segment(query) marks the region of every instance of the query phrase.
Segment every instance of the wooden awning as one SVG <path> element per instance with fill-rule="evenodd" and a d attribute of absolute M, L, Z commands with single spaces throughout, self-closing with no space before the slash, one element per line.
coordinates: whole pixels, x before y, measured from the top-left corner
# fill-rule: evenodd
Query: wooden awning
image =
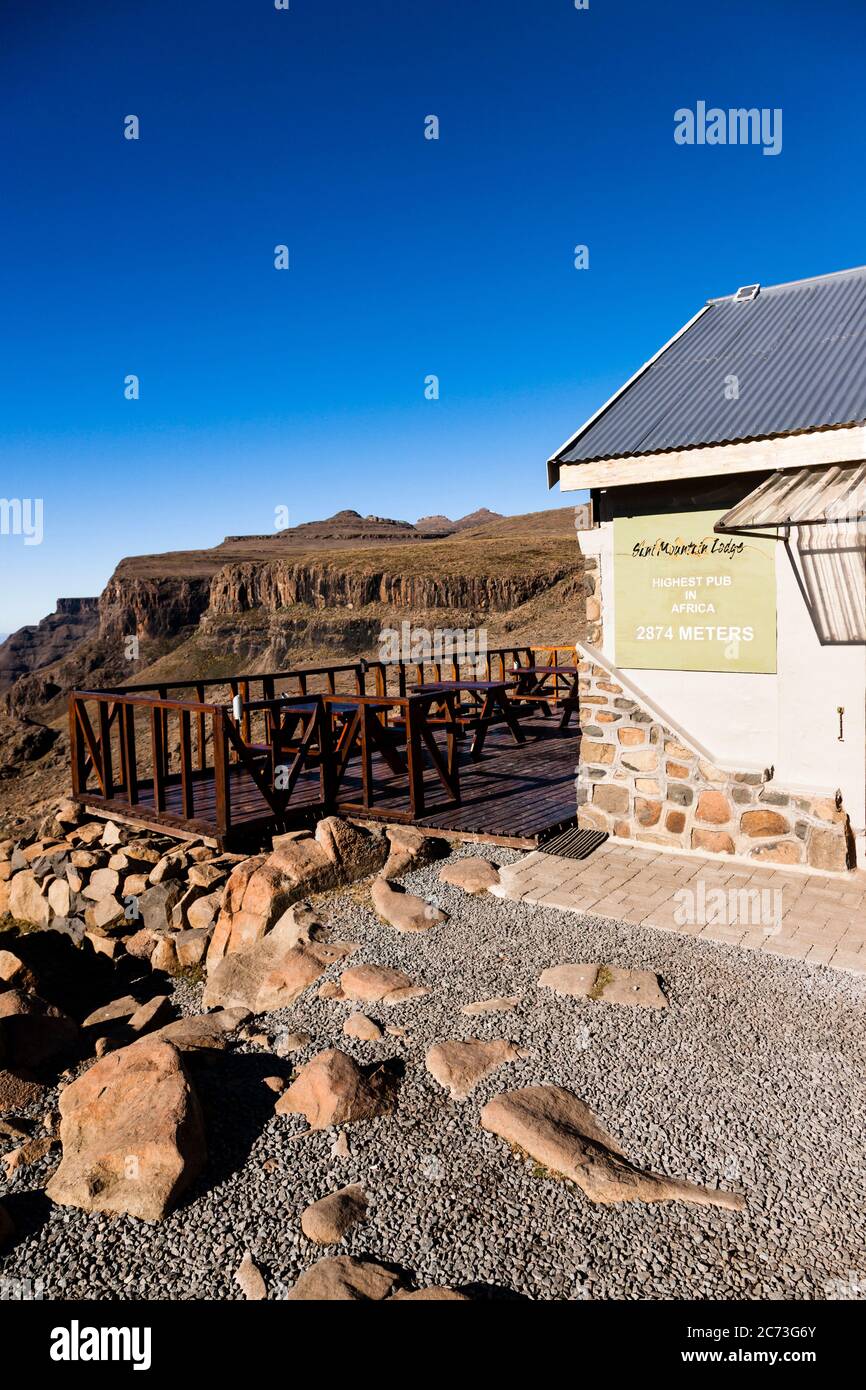
<path fill-rule="evenodd" d="M 714 526 L 716 532 L 756 531 L 764 528 L 840 524 L 858 525 L 866 516 L 866 462 L 847 465 L 809 467 L 774 473 L 725 514 Z"/>

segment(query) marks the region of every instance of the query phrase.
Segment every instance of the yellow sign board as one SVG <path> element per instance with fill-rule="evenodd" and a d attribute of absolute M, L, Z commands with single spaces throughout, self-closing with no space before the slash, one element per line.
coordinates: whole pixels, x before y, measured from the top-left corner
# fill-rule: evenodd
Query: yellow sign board
<path fill-rule="evenodd" d="M 776 593 L 774 540 L 716 534 L 712 527 L 724 512 L 704 511 L 615 519 L 614 530 L 616 664 L 622 668 L 695 671 L 776 672 Z"/>

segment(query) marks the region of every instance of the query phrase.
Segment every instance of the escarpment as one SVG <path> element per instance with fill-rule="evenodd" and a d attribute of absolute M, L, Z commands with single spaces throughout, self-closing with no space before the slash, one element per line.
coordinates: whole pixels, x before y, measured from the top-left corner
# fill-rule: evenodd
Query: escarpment
<path fill-rule="evenodd" d="M 399 619 L 429 627 L 484 627 L 489 646 L 514 640 L 560 640 L 566 614 L 569 637 L 584 634 L 588 578 L 574 533 L 572 508 L 505 518 L 483 509 L 455 522 L 444 516 L 429 517 L 414 525 L 347 511 L 267 536 L 230 537 L 210 549 L 133 556 L 119 562 L 99 599 L 60 599 L 55 614 L 14 634 L 0 648 L 0 691 L 5 709 L 15 717 L 37 717 L 65 729 L 67 691 L 157 680 L 162 684 L 223 675 L 229 669 L 273 669 L 376 654 L 379 630 Z"/>
<path fill-rule="evenodd" d="M 518 607 L 570 574 L 575 566 L 557 566 L 544 572 L 501 578 L 493 574 L 411 574 L 397 567 L 357 572 L 329 566 L 278 561 L 266 564 L 230 564 L 222 568 L 211 581 L 210 612 L 221 617 L 260 608 L 274 611 L 301 604 L 317 607 L 361 608 L 372 603 L 412 609 L 463 608 L 505 611 Z"/>
<path fill-rule="evenodd" d="M 16 682 L 64 658 L 84 639 L 95 633 L 99 621 L 97 597 L 58 598 L 55 612 L 45 617 L 37 624 L 25 626 L 9 636 L 0 646 L 0 691 L 6 690 Z"/>
<path fill-rule="evenodd" d="M 109 582 L 99 599 L 99 631 L 103 638 L 120 639 L 130 636 L 150 638 L 175 635 L 182 629 L 196 624 L 210 604 L 210 579 L 206 576 L 188 578 L 181 576 L 157 578 L 124 575 L 122 565 Z"/>

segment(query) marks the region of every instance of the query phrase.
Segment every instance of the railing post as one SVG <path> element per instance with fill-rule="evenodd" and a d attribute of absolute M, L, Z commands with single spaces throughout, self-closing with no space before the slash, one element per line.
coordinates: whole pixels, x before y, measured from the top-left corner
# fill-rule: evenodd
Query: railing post
<path fill-rule="evenodd" d="M 408 697 L 406 704 L 407 759 L 410 805 L 413 819 L 418 819 L 424 814 L 425 806 L 422 756 L 420 730 L 418 721 L 422 711 L 414 704 L 413 697 Z"/>
<path fill-rule="evenodd" d="M 197 749 L 198 763 L 200 771 L 206 771 L 206 733 L 205 716 L 203 711 L 199 711 L 197 715 Z M 196 686 L 196 695 L 200 704 L 205 704 L 205 685 L 199 682 Z"/>
<path fill-rule="evenodd" d="M 125 702 L 121 706 L 121 733 L 124 750 L 124 757 L 126 780 L 126 797 L 130 805 L 137 805 L 139 800 L 136 750 L 135 705 Z"/>
<path fill-rule="evenodd" d="M 248 745 L 251 741 L 251 727 L 250 714 L 248 709 L 249 695 L 249 683 L 246 679 L 240 682 L 240 692 L 243 703 L 243 708 L 241 730 L 243 740 Z"/>
<path fill-rule="evenodd" d="M 106 799 L 112 799 L 114 794 L 113 768 L 111 742 L 111 731 L 108 702 L 104 700 L 99 700 L 98 706 L 99 743 L 101 752 L 104 792 Z"/>
<path fill-rule="evenodd" d="M 273 744 L 274 722 L 274 712 L 272 706 L 265 711 L 264 722 L 264 742 L 270 746 Z M 262 680 L 262 698 L 269 701 L 275 701 L 275 682 L 273 676 L 265 676 Z"/>
<path fill-rule="evenodd" d="M 74 693 L 69 696 L 68 709 L 71 759 L 72 791 L 74 796 L 81 796 L 86 790 L 86 781 L 84 743 L 83 737 L 77 716 L 77 699 Z"/>
<path fill-rule="evenodd" d="M 160 711 L 161 731 L 160 742 L 162 761 L 162 770 L 165 777 L 169 774 L 170 766 L 169 721 L 169 711 L 167 706 Z M 158 686 L 158 694 L 161 701 L 168 701 L 168 686 Z"/>
<path fill-rule="evenodd" d="M 335 797 L 336 773 L 330 711 L 324 700 L 319 699 L 317 712 L 320 761 L 320 784 L 324 809 L 330 813 L 335 807 Z"/>
<path fill-rule="evenodd" d="M 362 704 L 360 708 L 360 747 L 362 767 L 362 798 L 364 807 L 368 809 L 372 806 L 374 794 L 372 768 L 372 748 L 368 733 L 369 720 L 371 716 L 367 704 Z"/>
<path fill-rule="evenodd" d="M 155 705 L 150 709 L 151 723 L 151 736 L 153 771 L 154 806 L 157 811 L 161 812 L 165 810 L 166 802 L 165 797 L 164 768 L 164 733 L 163 708 Z"/>
<path fill-rule="evenodd" d="M 448 693 L 445 702 L 449 722 L 446 732 L 447 762 L 448 771 L 453 783 L 453 791 L 456 801 L 460 805 L 459 776 L 459 761 L 457 744 L 459 729 L 456 718 L 455 697 L 454 693 Z"/>
<path fill-rule="evenodd" d="M 195 819 L 191 734 L 191 718 L 189 710 L 183 709 L 180 713 L 180 743 L 181 779 L 183 814 L 186 819 Z"/>
<path fill-rule="evenodd" d="M 232 699 L 232 705 L 234 705 L 234 701 L 239 693 L 238 682 L 236 679 L 230 679 L 229 683 Z M 232 761 L 237 761 L 239 756 L 236 749 L 233 747 L 229 750 L 228 755 Z M 233 714 L 229 713 L 227 717 L 234 719 Z"/>
<path fill-rule="evenodd" d="M 218 834 L 221 838 L 228 834 L 231 827 L 230 780 L 229 771 L 228 752 L 225 722 L 229 716 L 225 710 L 215 710 L 212 717 L 215 794 L 215 811 Z"/>

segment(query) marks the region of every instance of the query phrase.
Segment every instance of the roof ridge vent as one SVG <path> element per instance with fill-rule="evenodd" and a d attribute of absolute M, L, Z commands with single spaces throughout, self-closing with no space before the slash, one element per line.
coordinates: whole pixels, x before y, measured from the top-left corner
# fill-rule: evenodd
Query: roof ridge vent
<path fill-rule="evenodd" d="M 760 284 L 751 284 L 739 288 L 733 297 L 734 302 L 747 302 L 755 299 L 760 291 Z"/>

